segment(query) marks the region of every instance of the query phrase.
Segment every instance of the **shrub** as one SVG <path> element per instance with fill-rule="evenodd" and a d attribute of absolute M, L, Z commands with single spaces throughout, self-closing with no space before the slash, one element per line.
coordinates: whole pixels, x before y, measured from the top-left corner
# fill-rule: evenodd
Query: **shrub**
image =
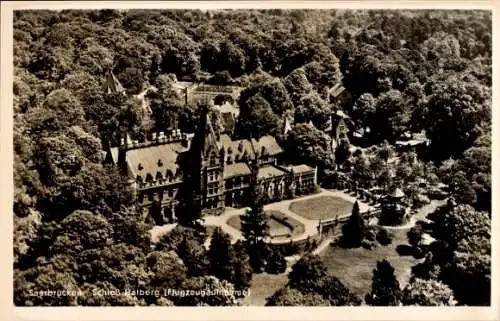
<path fill-rule="evenodd" d="M 373 241 L 365 240 L 364 240 L 361 242 L 361 246 L 364 248 L 368 250 L 371 250 L 376 247 L 376 245 Z"/>
<path fill-rule="evenodd" d="M 382 228 L 378 231 L 376 238 L 376 239 L 380 244 L 384 246 L 388 245 L 392 243 L 392 239 L 391 235 L 386 229 Z"/>

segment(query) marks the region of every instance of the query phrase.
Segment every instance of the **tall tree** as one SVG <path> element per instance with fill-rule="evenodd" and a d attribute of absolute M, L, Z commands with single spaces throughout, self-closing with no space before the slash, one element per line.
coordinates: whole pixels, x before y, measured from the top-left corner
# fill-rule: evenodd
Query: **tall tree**
<path fill-rule="evenodd" d="M 245 239 L 246 246 L 250 257 L 250 264 L 255 272 L 259 272 L 265 267 L 265 259 L 267 250 L 266 239 L 269 235 L 269 226 L 267 220 L 267 216 L 264 211 L 264 202 L 260 187 L 257 181 L 257 172 L 254 167 L 254 172 L 251 177 L 249 198 L 250 204 L 250 209 L 240 216 L 242 233 Z"/>
<path fill-rule="evenodd" d="M 348 221 L 343 225 L 342 230 L 342 243 L 346 246 L 353 247 L 357 247 L 361 246 L 361 244 L 364 238 L 366 230 L 364 221 L 360 213 L 359 203 L 356 201 L 354 204 L 351 215 Z"/>
<path fill-rule="evenodd" d="M 233 269 L 231 265 L 230 265 L 233 253 L 231 244 L 230 235 L 222 231 L 220 227 L 217 227 L 213 233 L 211 237 L 210 248 L 209 246 L 208 255 L 210 262 L 210 273 L 215 276 L 219 279 L 224 280 L 231 280 L 231 274 Z"/>
<path fill-rule="evenodd" d="M 377 262 L 377 267 L 373 270 L 372 285 L 371 292 L 367 294 L 365 300 L 367 304 L 374 306 L 398 306 L 401 302 L 401 295 L 402 295 L 399 283 L 394 273 L 394 269 L 390 263 L 386 260 Z"/>

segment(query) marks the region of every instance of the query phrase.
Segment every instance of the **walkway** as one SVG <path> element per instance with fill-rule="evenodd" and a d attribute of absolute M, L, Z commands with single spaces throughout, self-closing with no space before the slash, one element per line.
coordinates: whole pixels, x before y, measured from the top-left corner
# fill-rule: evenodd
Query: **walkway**
<path fill-rule="evenodd" d="M 273 244 L 282 244 L 289 243 L 291 239 L 294 242 L 302 241 L 310 237 L 315 236 L 318 232 L 317 227 L 320 220 L 313 220 L 305 218 L 291 211 L 289 208 L 292 202 L 302 201 L 323 196 L 339 197 L 354 203 L 358 199 L 342 191 L 320 189 L 319 193 L 304 196 L 289 200 L 282 201 L 265 205 L 264 208 L 265 211 L 278 211 L 294 219 L 304 225 L 305 232 L 292 238 L 278 238 L 267 240 Z M 204 226 L 218 226 L 231 236 L 231 241 L 234 245 L 238 240 L 243 238 L 241 231 L 227 224 L 227 222 L 231 217 L 244 214 L 250 208 L 246 208 L 230 209 L 226 209 L 224 213 L 220 215 L 208 215 L 204 217 Z M 163 235 L 167 233 L 174 228 L 177 224 L 167 224 L 169 225 L 155 226 L 151 231 L 152 242 L 155 242 Z M 372 209 L 374 207 L 358 200 L 361 212 L 364 212 Z M 351 213 L 339 215 L 338 219 L 340 220 L 351 215 Z M 208 238 L 204 245 L 208 247 L 210 242 L 210 238 Z"/>
<path fill-rule="evenodd" d="M 417 221 L 425 219 L 428 214 L 433 212 L 440 206 L 444 205 L 447 200 L 431 200 L 431 202 L 418 209 L 416 213 L 412 217 L 410 223 L 400 226 L 383 226 L 383 228 L 390 229 L 409 229 L 414 226 Z M 313 254 L 319 254 L 329 246 L 334 239 L 338 234 L 327 238 L 322 241 L 319 245 L 313 252 Z M 425 236 L 427 242 L 432 242 L 432 238 L 428 235 Z"/>
<path fill-rule="evenodd" d="M 282 201 L 265 205 L 263 210 L 268 211 L 272 210 L 281 212 L 303 224 L 305 229 L 303 234 L 290 238 L 278 238 L 269 240 L 270 243 L 275 244 L 280 244 L 289 243 L 291 239 L 294 242 L 301 241 L 318 234 L 317 226 L 319 221 L 307 219 L 289 210 L 290 205 L 292 202 L 301 201 L 322 196 L 329 196 L 342 198 L 354 203 L 357 199 L 341 191 L 334 191 L 321 189 L 321 192 L 289 200 Z M 244 214 L 249 208 L 241 208 L 239 209 L 235 209 L 227 210 L 222 214 L 218 216 L 205 216 L 205 225 L 210 226 L 219 226 L 232 237 L 232 242 L 234 243 L 243 236 L 240 231 L 228 225 L 227 222 L 232 216 Z M 373 207 L 358 200 L 361 212 L 364 212 L 373 208 Z M 351 215 L 351 213 L 347 213 L 338 217 L 341 219 Z"/>

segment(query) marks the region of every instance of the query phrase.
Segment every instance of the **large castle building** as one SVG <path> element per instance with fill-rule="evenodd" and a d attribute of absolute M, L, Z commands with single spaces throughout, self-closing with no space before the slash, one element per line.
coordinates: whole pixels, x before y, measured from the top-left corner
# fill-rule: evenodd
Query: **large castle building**
<path fill-rule="evenodd" d="M 199 188 L 201 193 L 201 205 L 204 213 L 220 214 L 226 207 L 242 207 L 247 206 L 251 176 L 256 174 L 258 183 L 267 201 L 276 201 L 296 195 L 305 194 L 317 189 L 317 169 L 306 165 L 284 165 L 279 163 L 283 151 L 273 136 L 264 136 L 257 139 L 245 139 L 233 140 L 230 135 L 214 132 L 207 110 L 203 115 L 205 128 L 199 128 L 196 134 L 187 134 L 177 130 L 166 132 L 152 133 L 148 140 L 141 142 L 131 140 L 128 135 L 121 140 L 120 146 L 108 149 L 106 161 L 120 167 L 125 175 L 129 177 L 135 191 L 135 198 L 145 217 L 151 216 L 158 225 L 176 221 L 181 213 L 177 210 L 180 201 L 179 191 L 185 182 L 185 167 L 182 163 L 186 156 L 201 154 L 201 180 Z M 160 215 L 152 213 L 154 207 L 160 209 Z"/>

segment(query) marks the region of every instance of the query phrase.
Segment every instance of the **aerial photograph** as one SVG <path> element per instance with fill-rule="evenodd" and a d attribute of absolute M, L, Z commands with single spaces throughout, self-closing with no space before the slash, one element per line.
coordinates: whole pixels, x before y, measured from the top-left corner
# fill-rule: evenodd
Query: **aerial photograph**
<path fill-rule="evenodd" d="M 16 307 L 41 306 L 191 306 L 263 306 L 491 306 L 492 163 L 492 10 L 452 9 L 152 9 L 26 9 L 13 11 L 13 302 Z"/>

